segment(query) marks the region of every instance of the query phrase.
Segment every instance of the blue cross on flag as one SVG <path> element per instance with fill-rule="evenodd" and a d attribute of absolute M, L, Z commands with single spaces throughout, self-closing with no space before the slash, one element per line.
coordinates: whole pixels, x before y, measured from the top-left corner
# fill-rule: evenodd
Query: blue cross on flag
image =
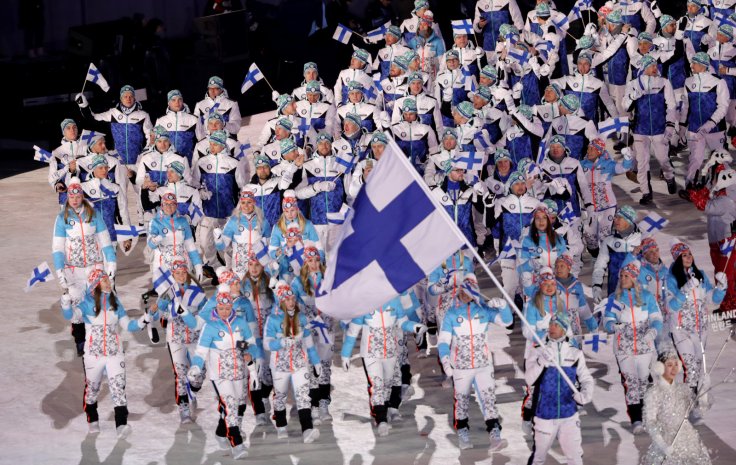
<path fill-rule="evenodd" d="M 333 35 L 333 39 L 334 39 L 344 44 L 348 44 L 353 33 L 353 31 L 340 23 L 338 23 L 337 27 Z"/>
<path fill-rule="evenodd" d="M 558 213 L 558 218 L 562 221 L 566 223 L 570 223 L 578 217 L 575 213 L 571 203 L 567 202 L 563 210 Z"/>
<path fill-rule="evenodd" d="M 719 243 L 719 248 L 722 255 L 727 256 L 731 253 L 736 245 L 736 237 L 728 239 L 729 238 L 725 239 Z"/>
<path fill-rule="evenodd" d="M 468 242 L 446 212 L 433 197 L 425 183 L 393 140 L 389 140 L 380 161 L 376 163 L 372 173 L 354 201 L 353 210 L 339 230 L 338 241 L 330 255 L 324 279 L 316 295 L 316 306 L 326 313 L 339 319 L 348 319 L 367 313 L 394 298 L 427 276 L 449 256 Z"/>
<path fill-rule="evenodd" d="M 467 171 L 477 171 L 481 169 L 483 165 L 483 154 L 474 150 L 472 150 L 465 152 L 458 152 L 453 160 L 453 168 L 459 168 L 464 169 Z"/>
<path fill-rule="evenodd" d="M 384 38 L 386 33 L 391 24 L 390 20 L 376 29 L 373 30 L 366 33 L 364 40 L 367 43 L 377 43 Z"/>
<path fill-rule="evenodd" d="M 170 289 L 174 282 L 171 272 L 168 268 L 160 267 L 156 267 L 153 272 L 153 286 L 159 296 L 163 295 Z"/>
<path fill-rule="evenodd" d="M 457 34 L 472 35 L 474 34 L 472 25 L 472 21 L 469 19 L 462 19 L 460 20 L 452 20 L 451 23 L 453 31 L 453 34 Z"/>
<path fill-rule="evenodd" d="M 614 133 L 623 133 L 629 131 L 629 121 L 622 118 L 617 117 L 613 117 L 605 120 L 599 123 L 599 133 L 601 137 L 605 139 Z"/>
<path fill-rule="evenodd" d="M 331 344 L 332 341 L 330 337 L 329 330 L 329 326 L 324 322 L 320 315 L 311 320 L 309 323 L 311 329 L 316 329 L 320 332 L 320 336 L 323 340 L 325 344 Z"/>
<path fill-rule="evenodd" d="M 115 224 L 115 232 L 118 237 L 123 236 L 127 239 L 128 238 L 134 238 L 145 232 L 145 229 L 138 227 L 134 225 L 125 225 Z"/>
<path fill-rule="evenodd" d="M 251 251 L 256 255 L 256 257 L 263 267 L 266 268 L 274 261 L 268 253 L 268 245 L 266 242 L 266 238 L 263 238 L 259 241 L 253 242 Z"/>
<path fill-rule="evenodd" d="M 25 292 L 29 292 L 31 288 L 40 283 L 47 282 L 51 276 L 51 271 L 47 262 L 45 261 L 32 270 L 30 279 L 27 281 L 27 285 L 24 290 Z"/>
<path fill-rule="evenodd" d="M 729 25 L 732 27 L 736 28 L 736 23 L 730 20 L 730 16 L 725 14 L 726 13 L 719 12 L 715 12 L 713 18 L 714 21 L 718 23 L 718 26 L 725 25 L 723 24 Z"/>
<path fill-rule="evenodd" d="M 302 242 L 297 242 L 292 248 L 286 247 L 285 250 L 285 254 L 289 262 L 289 264 L 294 275 L 299 275 L 299 274 L 304 263 L 304 247 Z"/>
<path fill-rule="evenodd" d="M 559 21 L 555 21 L 554 18 L 552 21 L 556 28 L 561 30 L 564 32 L 568 27 L 569 29 L 569 21 L 568 17 L 562 17 Z"/>
<path fill-rule="evenodd" d="M 189 207 L 187 212 L 190 219 L 190 223 L 194 226 L 198 225 L 201 220 L 204 216 L 201 208 L 193 203 L 190 203 Z"/>
<path fill-rule="evenodd" d="M 512 58 L 516 60 L 522 66 L 528 63 L 531 56 L 529 52 L 525 50 L 521 50 L 516 48 L 508 50 L 507 56 Z"/>
<path fill-rule="evenodd" d="M 239 144 L 239 145 L 234 156 L 237 160 L 241 160 L 245 157 L 252 147 L 251 143 L 249 141 L 245 141 L 243 144 Z"/>
<path fill-rule="evenodd" d="M 337 150 L 335 157 L 335 161 L 337 165 L 334 167 L 341 173 L 346 172 L 350 172 L 352 169 L 355 161 L 355 157 L 351 150 Z"/>
<path fill-rule="evenodd" d="M 590 345 L 593 352 L 598 352 L 601 344 L 607 344 L 608 335 L 603 332 L 595 332 L 583 335 L 584 345 Z"/>
<path fill-rule="evenodd" d="M 381 83 L 381 77 L 380 73 L 376 73 L 372 76 L 373 80 L 374 86 L 378 91 L 383 92 L 383 89 Z"/>
<path fill-rule="evenodd" d="M 86 76 L 86 81 L 88 81 L 97 84 L 104 92 L 108 92 L 110 88 L 106 80 L 95 65 L 91 62 Z"/>
<path fill-rule="evenodd" d="M 48 163 L 51 161 L 52 157 L 52 153 L 35 145 L 33 147 L 35 151 L 34 158 L 34 160 L 43 162 Z"/>
<path fill-rule="evenodd" d="M 248 90 L 256 84 L 256 83 L 264 78 L 264 76 L 257 65 L 258 64 L 253 63 L 249 68 L 248 72 L 245 77 L 243 82 L 241 85 L 241 94 L 245 93 Z"/>
<path fill-rule="evenodd" d="M 83 130 L 81 135 L 80 137 L 80 141 L 86 145 L 89 145 L 92 141 L 97 135 L 104 135 L 104 134 L 89 130 Z"/>
<path fill-rule="evenodd" d="M 642 219 L 637 225 L 640 231 L 645 235 L 649 235 L 653 234 L 658 231 L 662 230 L 669 222 L 669 221 L 663 218 L 655 212 L 651 212 Z"/>
<path fill-rule="evenodd" d="M 352 210 L 347 204 L 343 203 L 339 211 L 337 212 L 328 212 L 326 215 L 328 223 L 333 224 L 343 224 L 349 212 Z"/>
<path fill-rule="evenodd" d="M 185 292 L 183 297 L 183 301 L 187 306 L 189 308 L 198 308 L 202 301 L 204 301 L 206 297 L 203 290 L 198 286 L 194 285 L 190 285 Z"/>

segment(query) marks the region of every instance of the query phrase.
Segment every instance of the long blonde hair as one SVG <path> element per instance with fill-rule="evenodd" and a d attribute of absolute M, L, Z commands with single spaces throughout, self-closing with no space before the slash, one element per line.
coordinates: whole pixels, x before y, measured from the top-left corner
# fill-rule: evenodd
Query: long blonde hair
<path fill-rule="evenodd" d="M 534 305 L 542 317 L 546 316 L 546 311 L 544 307 L 544 298 L 545 296 L 542 291 L 540 286 L 537 290 L 533 298 Z M 560 311 L 565 311 L 565 307 L 561 297 L 557 288 L 553 297 L 556 297 L 556 308 Z"/>
<path fill-rule="evenodd" d="M 641 285 L 637 279 L 632 279 L 634 283 L 633 291 L 635 298 L 635 305 L 642 306 L 643 304 L 641 288 Z M 619 281 L 618 281 L 615 293 L 615 299 L 621 301 L 621 297 L 624 290 L 622 286 L 622 280 L 619 276 Z"/>
<path fill-rule="evenodd" d="M 255 206 L 254 208 L 254 212 L 256 216 L 257 220 L 257 224 L 262 225 L 264 221 L 264 215 L 262 211 L 259 207 Z M 245 214 L 241 211 L 239 203 L 237 204 L 231 214 L 231 216 L 235 216 L 239 217 Z"/>
<path fill-rule="evenodd" d="M 287 221 L 285 216 L 282 212 L 282 214 L 278 221 L 277 226 L 281 231 L 283 235 L 286 235 L 287 229 Z M 297 211 L 297 219 L 301 232 L 303 233 L 305 229 L 306 223 L 306 218 L 302 215 L 301 211 Z"/>
<path fill-rule="evenodd" d="M 294 337 L 298 336 L 301 332 L 299 321 L 299 306 L 297 302 L 293 316 L 290 316 L 286 310 L 284 301 L 279 302 L 279 307 L 284 314 L 284 319 L 282 328 L 284 337 Z"/>
<path fill-rule="evenodd" d="M 82 205 L 84 210 L 83 212 L 84 218 L 84 222 L 91 223 L 94 216 L 94 209 L 90 202 L 85 199 L 82 199 Z M 68 223 L 68 219 L 70 214 L 70 210 L 73 210 L 69 203 L 68 197 L 64 206 L 64 219 L 65 223 Z"/>
<path fill-rule="evenodd" d="M 312 289 L 312 283 L 309 279 L 309 275 L 310 273 L 306 264 L 301 267 L 300 276 L 300 280 L 307 295 L 312 296 L 314 295 L 314 289 Z M 320 265 L 319 270 L 322 274 L 324 276 L 326 268 L 324 262 L 320 261 Z"/>

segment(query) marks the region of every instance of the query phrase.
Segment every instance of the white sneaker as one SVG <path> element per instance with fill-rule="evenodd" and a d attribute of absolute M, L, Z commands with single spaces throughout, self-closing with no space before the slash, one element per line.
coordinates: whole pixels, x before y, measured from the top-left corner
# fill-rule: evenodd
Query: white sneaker
<path fill-rule="evenodd" d="M 523 420 L 525 421 L 522 421 L 522 432 L 527 436 L 531 436 L 533 433 L 533 425 L 532 421 L 527 420 Z"/>
<path fill-rule="evenodd" d="M 389 407 L 388 409 L 387 416 L 389 422 L 391 423 L 395 423 L 400 421 L 403 419 L 401 414 L 398 409 Z"/>
<path fill-rule="evenodd" d="M 220 449 L 225 450 L 229 449 L 231 447 L 228 439 L 225 437 L 217 436 L 216 434 L 216 439 L 219 447 Z"/>
<path fill-rule="evenodd" d="M 320 414 L 320 418 L 323 423 L 326 422 L 331 421 L 334 419 L 333 418 L 329 412 L 329 405 L 326 400 L 321 400 L 320 403 L 319 410 Z"/>
<path fill-rule="evenodd" d="M 634 421 L 632 425 L 632 432 L 634 435 L 638 435 L 644 433 L 644 429 L 643 425 L 641 421 Z"/>
<path fill-rule="evenodd" d="M 180 420 L 181 424 L 188 424 L 192 423 L 191 410 L 190 412 L 189 404 L 185 403 L 181 403 L 183 404 L 179 404 L 179 406 Z"/>
<path fill-rule="evenodd" d="M 408 400 L 414 395 L 415 391 L 412 385 L 402 385 L 402 391 L 401 395 L 402 401 L 406 401 Z"/>
<path fill-rule="evenodd" d="M 322 421 L 321 422 L 319 407 L 311 407 L 311 414 L 313 425 L 317 426 L 321 425 Z"/>
<path fill-rule="evenodd" d="M 459 448 L 462 450 L 473 448 L 473 445 L 470 439 L 469 432 L 469 428 L 462 428 L 457 430 L 457 432 L 459 443 Z"/>
<path fill-rule="evenodd" d="M 288 439 L 288 434 L 287 427 L 285 426 L 283 427 L 278 427 L 276 428 L 277 432 L 277 438 L 280 439 Z"/>
<path fill-rule="evenodd" d="M 132 429 L 130 425 L 124 424 L 126 425 L 121 425 L 116 428 L 117 436 L 118 439 L 124 439 L 128 437 L 132 431 Z"/>
<path fill-rule="evenodd" d="M 236 460 L 246 458 L 248 455 L 248 451 L 245 445 L 246 444 L 241 443 L 240 445 L 233 447 L 231 451 L 232 453 L 232 457 Z"/>
<path fill-rule="evenodd" d="M 92 423 L 88 423 L 88 434 L 95 434 L 100 433 L 100 431 L 99 422 L 90 422 Z"/>
<path fill-rule="evenodd" d="M 265 426 L 269 424 L 268 416 L 264 413 L 260 413 L 262 414 L 257 414 L 255 418 L 255 425 L 258 426 Z"/>
<path fill-rule="evenodd" d="M 309 429 L 305 430 L 302 434 L 303 438 L 303 443 L 307 444 L 311 444 L 312 443 L 317 439 L 319 438 L 320 434 L 318 429 L 316 428 L 311 428 L 313 429 Z"/>
<path fill-rule="evenodd" d="M 489 451 L 492 452 L 498 451 L 503 449 L 508 446 L 508 441 L 501 438 L 501 433 L 499 427 L 494 427 L 489 433 L 490 442 Z"/>
<path fill-rule="evenodd" d="M 377 429 L 378 434 L 380 437 L 384 437 L 388 436 L 391 426 L 386 422 L 382 422 L 378 424 Z"/>

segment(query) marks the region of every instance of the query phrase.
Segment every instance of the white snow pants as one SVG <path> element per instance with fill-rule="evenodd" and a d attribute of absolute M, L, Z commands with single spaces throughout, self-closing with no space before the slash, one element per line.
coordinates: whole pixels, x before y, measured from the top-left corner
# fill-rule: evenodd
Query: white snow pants
<path fill-rule="evenodd" d="M 580 424 L 578 413 L 575 413 L 573 416 L 562 419 L 542 419 L 538 417 L 534 417 L 534 443 L 532 456 L 528 463 L 535 465 L 541 465 L 545 463 L 548 452 L 552 446 L 555 439 L 559 439 L 560 446 L 566 458 L 567 465 L 583 465 L 582 456 L 583 454 Z"/>
<path fill-rule="evenodd" d="M 688 131 L 687 134 L 688 145 L 690 153 L 686 178 L 686 182 L 691 182 L 694 180 L 696 173 L 701 167 L 704 161 L 706 148 L 711 150 L 715 150 L 723 148 L 725 143 L 725 133 L 721 131 L 707 134 L 701 134 Z"/>
<path fill-rule="evenodd" d="M 643 194 L 650 193 L 648 178 L 647 176 L 650 171 L 650 150 L 654 154 L 664 174 L 665 179 L 669 180 L 674 178 L 674 170 L 668 158 L 669 144 L 665 139 L 664 135 L 646 136 L 647 135 L 634 134 L 634 149 L 637 165 L 637 180 Z"/>

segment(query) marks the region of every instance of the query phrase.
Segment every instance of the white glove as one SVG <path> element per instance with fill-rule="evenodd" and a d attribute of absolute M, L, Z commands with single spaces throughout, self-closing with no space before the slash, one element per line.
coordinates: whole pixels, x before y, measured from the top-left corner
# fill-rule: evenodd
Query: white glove
<path fill-rule="evenodd" d="M 603 297 L 603 293 L 602 286 L 600 285 L 594 285 L 592 289 L 592 291 L 593 299 L 596 304 L 602 301 Z"/>
<path fill-rule="evenodd" d="M 710 120 L 708 120 L 699 128 L 698 133 L 701 134 L 706 134 L 711 132 L 716 126 L 714 122 Z"/>
<path fill-rule="evenodd" d="M 577 404 L 581 405 L 585 405 L 591 401 L 591 396 L 586 393 L 583 392 L 583 391 L 579 391 L 573 394 L 573 398 Z"/>
<path fill-rule="evenodd" d="M 199 191 L 201 199 L 203 200 L 207 200 L 211 199 L 213 193 L 208 190 L 204 189 L 200 189 Z"/>
<path fill-rule="evenodd" d="M 280 96 L 279 92 L 275 91 L 272 91 L 272 100 L 275 102 L 278 98 Z"/>
<path fill-rule="evenodd" d="M 150 237 L 149 240 L 153 245 L 157 247 L 162 241 L 163 240 L 163 236 L 158 235 L 154 235 Z"/>
<path fill-rule="evenodd" d="M 525 288 L 529 287 L 533 285 L 533 274 L 530 272 L 522 272 L 520 276 L 520 279 L 523 287 Z"/>
<path fill-rule="evenodd" d="M 544 65 L 540 66 L 539 71 L 540 76 L 549 76 L 551 69 L 549 65 L 545 63 Z"/>
<path fill-rule="evenodd" d="M 633 157 L 633 155 L 630 148 L 628 147 L 624 147 L 621 151 L 621 153 L 625 160 L 631 160 Z"/>
<path fill-rule="evenodd" d="M 319 192 L 330 192 L 334 190 L 336 186 L 336 183 L 332 181 L 319 181 L 314 184 L 314 186 L 315 190 Z"/>
<path fill-rule="evenodd" d="M 276 276 L 272 276 L 269 281 L 269 288 L 273 290 L 275 290 L 276 287 L 278 283 L 278 279 Z"/>
<path fill-rule="evenodd" d="M 506 303 L 507 302 L 503 299 L 498 297 L 490 298 L 487 302 L 487 306 L 493 308 L 504 308 Z"/>
<path fill-rule="evenodd" d="M 725 290 L 727 287 L 727 277 L 725 273 L 723 272 L 719 272 L 715 274 L 714 278 L 716 282 L 716 288 L 720 289 L 721 290 Z"/>
<path fill-rule="evenodd" d="M 117 267 L 116 262 L 106 262 L 105 265 L 105 271 L 111 280 L 114 279 Z"/>
<path fill-rule="evenodd" d="M 593 35 L 597 32 L 597 28 L 593 21 L 587 24 L 587 25 L 584 32 L 584 35 Z"/>
<path fill-rule="evenodd" d="M 214 228 L 213 231 L 213 235 L 215 242 L 220 242 L 223 232 L 221 228 Z"/>
<path fill-rule="evenodd" d="M 56 273 L 57 279 L 59 284 L 62 289 L 67 289 L 68 287 L 68 283 L 67 283 L 65 274 L 63 269 L 59 270 L 57 270 Z"/>
<path fill-rule="evenodd" d="M 259 371 L 257 362 L 254 361 L 248 364 L 249 376 L 249 385 L 251 391 L 259 390 L 261 386 L 260 385 L 260 381 L 258 375 L 258 371 Z"/>
<path fill-rule="evenodd" d="M 561 195 L 565 193 L 569 189 L 569 185 L 565 179 L 561 178 L 554 178 L 548 185 L 553 194 Z"/>
<path fill-rule="evenodd" d="M 549 348 L 545 347 L 539 347 L 538 350 L 537 360 L 539 364 L 545 367 L 554 364 L 554 353 Z"/>
<path fill-rule="evenodd" d="M 452 365 L 451 365 L 449 356 L 445 356 L 441 359 L 441 363 L 446 376 L 451 377 L 453 376 L 453 372 L 454 372 Z"/>
<path fill-rule="evenodd" d="M 319 363 L 315 365 L 313 365 L 313 367 L 317 378 L 319 378 L 321 376 L 323 368 L 321 364 Z"/>
<path fill-rule="evenodd" d="M 473 185 L 473 190 L 476 194 L 483 195 L 488 192 L 488 189 L 485 183 L 479 181 Z"/>
<path fill-rule="evenodd" d="M 476 47 L 475 50 L 475 54 L 477 59 L 482 57 L 485 56 L 485 51 L 484 49 L 480 47 Z"/>
<path fill-rule="evenodd" d="M 88 102 L 86 98 L 83 94 L 80 93 L 75 96 L 74 101 L 77 103 L 80 108 L 84 108 L 88 107 Z"/>
<path fill-rule="evenodd" d="M 199 366 L 195 365 L 192 365 L 188 371 L 187 376 L 188 380 L 193 384 L 196 384 L 201 374 L 201 370 Z"/>
<path fill-rule="evenodd" d="M 691 291 L 695 289 L 700 285 L 700 281 L 695 277 L 691 275 L 691 278 L 687 281 L 683 287 L 683 290 L 687 292 Z"/>
<path fill-rule="evenodd" d="M 664 137 L 666 141 L 671 141 L 675 134 L 675 128 L 672 126 L 667 126 L 665 129 L 664 133 Z"/>
<path fill-rule="evenodd" d="M 64 308 L 70 308 L 71 306 L 72 299 L 70 295 L 68 293 L 64 293 L 61 297 L 61 307 Z"/>
<path fill-rule="evenodd" d="M 341 363 L 344 371 L 346 372 L 349 370 L 350 366 L 350 358 L 348 357 L 341 357 Z"/>
<path fill-rule="evenodd" d="M 551 322 L 552 314 L 548 311 L 543 318 L 542 320 L 537 321 L 536 325 L 535 325 L 537 330 L 545 330 L 549 328 L 550 320 Z"/>
<path fill-rule="evenodd" d="M 420 323 L 416 323 L 418 324 L 415 324 L 413 329 L 417 340 L 421 340 L 421 337 L 426 333 L 428 329 L 426 325 Z"/>

